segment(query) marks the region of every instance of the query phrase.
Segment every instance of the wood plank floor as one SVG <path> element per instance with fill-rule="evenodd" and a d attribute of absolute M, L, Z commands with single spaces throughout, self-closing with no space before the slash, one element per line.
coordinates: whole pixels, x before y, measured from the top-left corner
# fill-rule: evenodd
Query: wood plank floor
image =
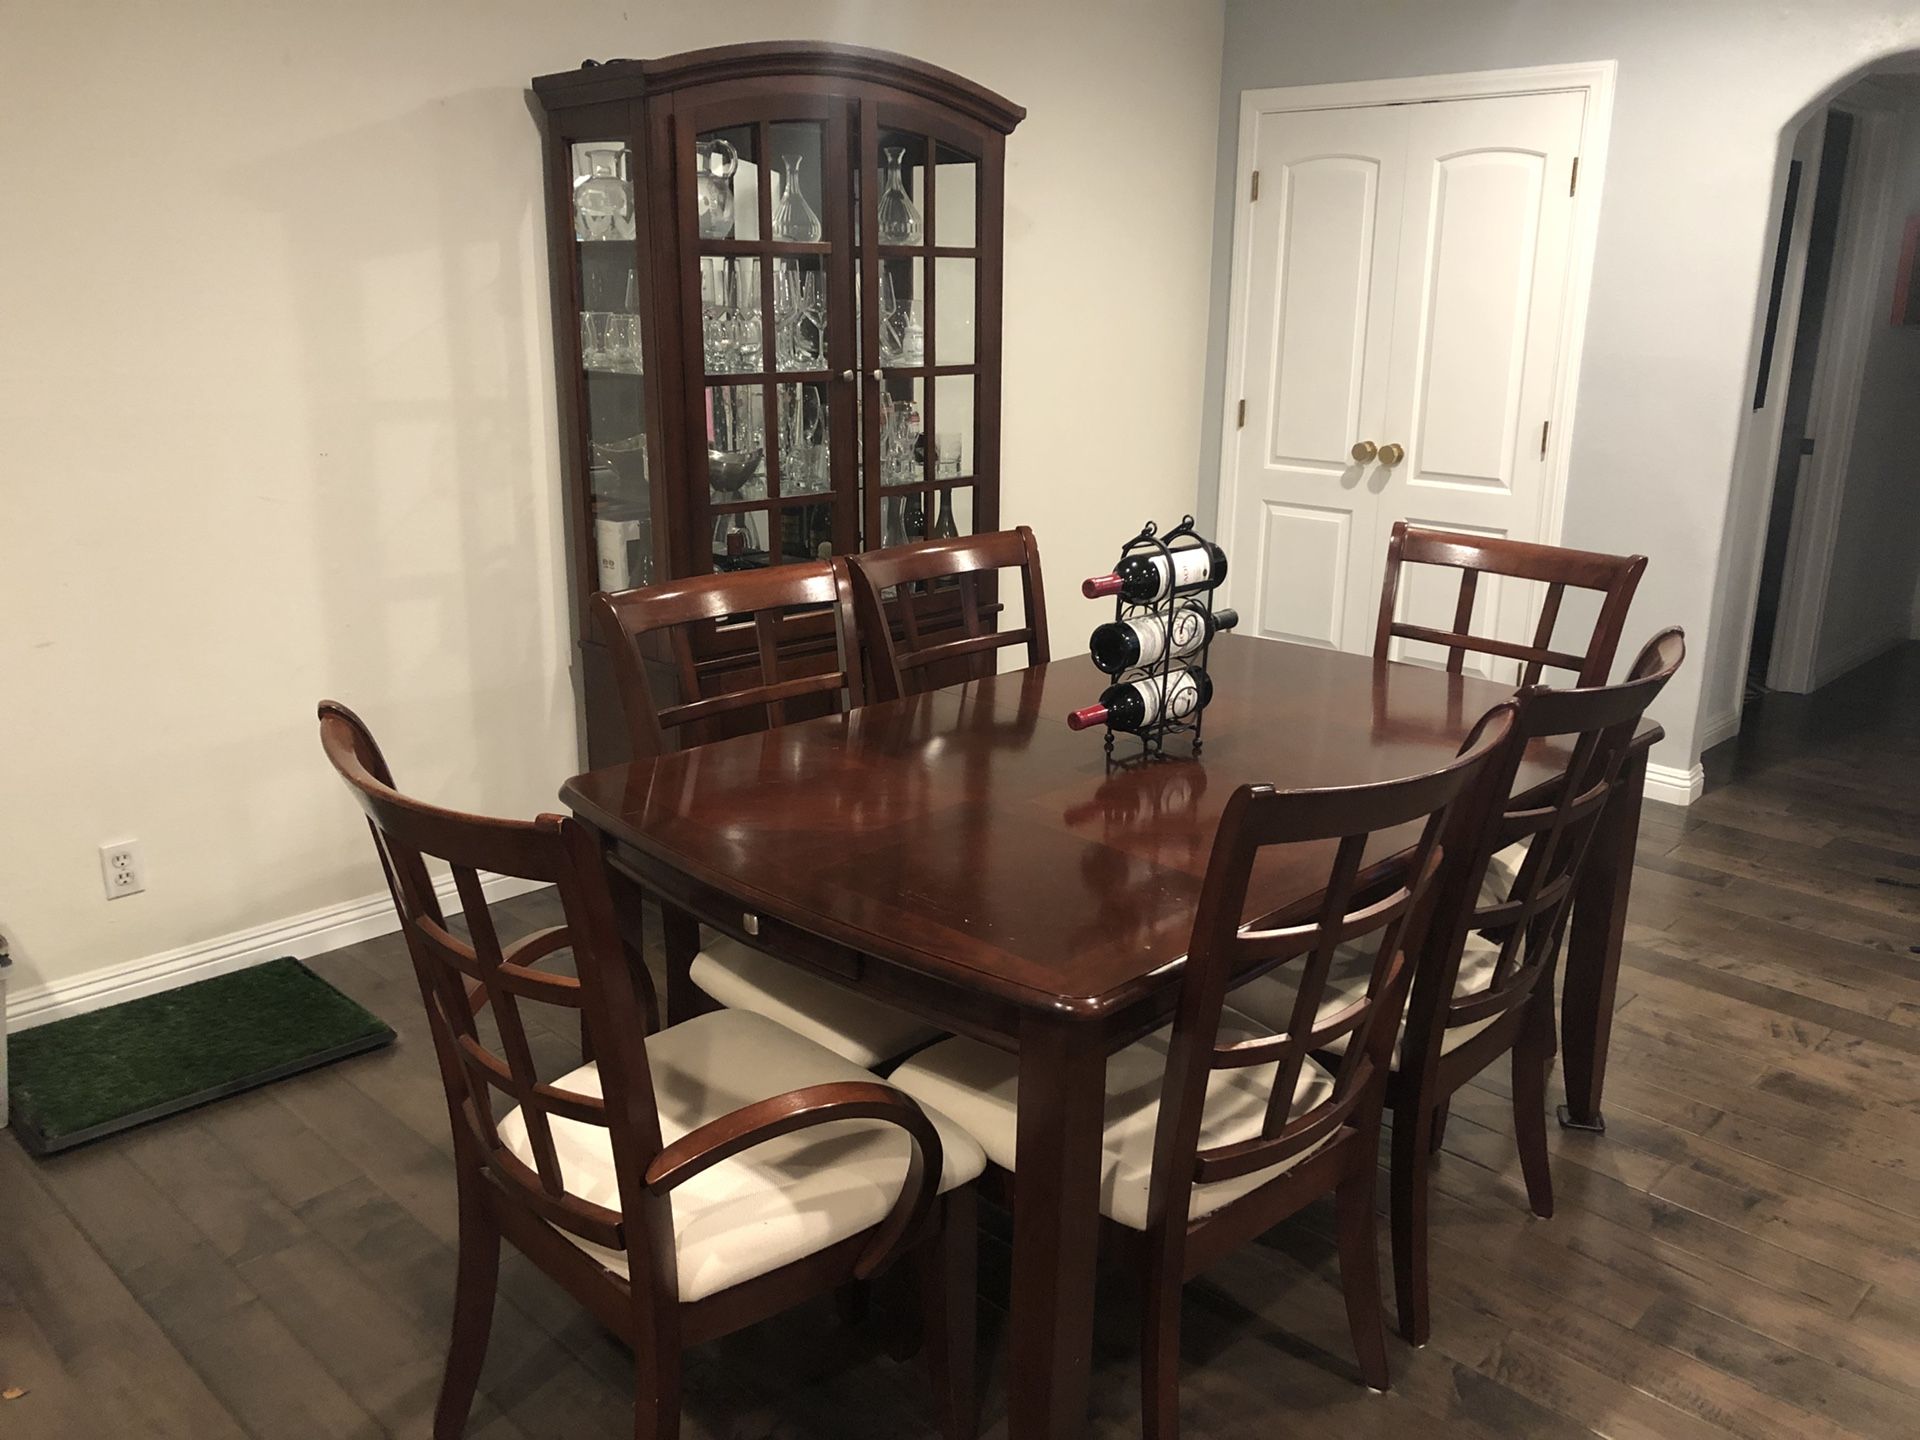
<path fill-rule="evenodd" d="M 1648 807 L 1615 1033 L 1605 1138 L 1553 1132 L 1559 1215 L 1543 1222 L 1527 1214 L 1499 1072 L 1457 1098 L 1435 1195 L 1434 1341 L 1421 1352 L 1392 1341 L 1393 1392 L 1375 1397 L 1357 1384 L 1338 1293 L 1330 1212 L 1316 1210 L 1192 1284 L 1186 1297 L 1184 1414 L 1189 1437 L 1266 1437 L 1285 1429 L 1341 1437 L 1884 1437 L 1920 1434 L 1920 764 L 1920 644 L 1886 657 L 1810 700 L 1769 696 L 1741 739 L 1710 758 L 1710 792 L 1692 810 Z M 425 1437 L 437 1382 L 453 1271 L 454 1218 L 445 1114 L 405 960 L 391 938 L 325 956 L 315 966 L 402 1031 L 397 1047 L 41 1163 L 0 1138 L 0 1383 L 28 1393 L 0 1404 L 3 1437 Z M 689 1365 L 689 1437 L 906 1438 L 930 1433 L 918 1371 L 886 1357 L 883 1318 L 848 1329 L 825 1304 L 695 1352 Z M 630 1434 L 625 1352 L 523 1261 L 509 1261 L 472 1435 L 497 1440 Z M 1101 1294 L 1095 1434 L 1138 1434 L 1130 1294 L 1119 1280 Z M 1005 1221 L 990 1221 L 983 1257 L 983 1377 L 988 1434 L 1003 1434 Z M 552 903 L 532 895 L 512 908 L 537 923 Z"/>

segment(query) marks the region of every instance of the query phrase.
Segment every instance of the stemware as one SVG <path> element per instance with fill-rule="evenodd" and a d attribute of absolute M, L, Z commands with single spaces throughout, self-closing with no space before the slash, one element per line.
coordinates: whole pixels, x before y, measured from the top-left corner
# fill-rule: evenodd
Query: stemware
<path fill-rule="evenodd" d="M 880 290 L 880 333 L 879 340 L 882 364 L 896 365 L 901 363 L 901 344 L 899 330 L 899 309 L 889 268 L 883 263 L 881 267 Z"/>
<path fill-rule="evenodd" d="M 801 156 L 783 155 L 784 174 L 778 208 L 773 218 L 774 239 L 785 241 L 816 242 L 822 238 L 822 224 L 802 192 L 799 177 Z"/>

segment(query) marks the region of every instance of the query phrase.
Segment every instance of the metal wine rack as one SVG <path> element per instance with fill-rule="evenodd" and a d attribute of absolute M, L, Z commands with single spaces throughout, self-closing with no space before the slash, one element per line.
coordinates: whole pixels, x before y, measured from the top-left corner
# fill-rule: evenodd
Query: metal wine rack
<path fill-rule="evenodd" d="M 1205 704 L 1196 705 L 1188 718 L 1169 718 L 1164 702 L 1174 671 L 1190 668 L 1206 674 L 1213 632 L 1213 597 L 1218 580 L 1203 591 L 1180 592 L 1173 584 L 1175 555 L 1183 549 L 1204 548 L 1209 543 L 1195 532 L 1194 517 L 1190 514 L 1162 536 L 1150 520 L 1135 537 L 1125 543 L 1115 563 L 1114 570 L 1131 555 L 1142 552 L 1159 554 L 1167 565 L 1168 584 L 1166 594 L 1153 602 L 1130 602 L 1116 595 L 1114 621 L 1124 622 L 1153 617 L 1164 626 L 1160 657 L 1152 664 L 1131 667 L 1111 677 L 1110 685 L 1157 680 L 1163 701 L 1159 719 L 1136 731 L 1146 757 L 1162 757 L 1168 737 L 1184 734 L 1191 736 L 1191 755 L 1197 759 L 1201 753 Z M 1205 638 L 1197 651 L 1177 658 L 1173 655 L 1174 619 L 1179 609 L 1188 602 L 1205 609 Z M 1110 760 L 1113 755 L 1116 732 L 1110 721 L 1105 728 L 1104 748 Z"/>

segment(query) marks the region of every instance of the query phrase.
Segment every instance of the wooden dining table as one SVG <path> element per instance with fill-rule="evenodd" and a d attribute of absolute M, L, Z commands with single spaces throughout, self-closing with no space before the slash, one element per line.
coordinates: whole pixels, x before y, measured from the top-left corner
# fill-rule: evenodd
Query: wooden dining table
<path fill-rule="evenodd" d="M 1230 633 L 1214 642 L 1208 668 L 1215 684 L 1197 759 L 1176 738 L 1166 759 L 1141 760 L 1139 741 L 1120 735 L 1110 763 L 1098 733 L 1069 731 L 1064 716 L 1097 696 L 1107 680 L 1082 656 L 579 775 L 561 789 L 565 804 L 603 836 L 611 862 L 665 906 L 669 1018 L 702 1008 L 685 975 L 706 925 L 912 1012 L 945 1030 L 1018 1052 L 1019 1096 L 1010 1328 L 1009 1431 L 1014 1440 L 1061 1440 L 1084 1430 L 1091 1362 L 1105 1065 L 1108 1055 L 1168 1021 L 1217 822 L 1228 797 L 1247 782 L 1286 788 L 1339 786 L 1425 773 L 1451 757 L 1476 718 L 1513 691 L 1488 679 Z M 1600 1129 L 1602 1084 L 1648 751 L 1660 730 L 1644 724 L 1579 885 L 1564 956 L 1561 1045 L 1567 1099 L 1562 1122 Z M 1325 857 L 1276 855 L 1255 871 L 1250 914 L 1280 914 L 1306 903 L 1327 873 Z M 1525 757 L 1518 789 L 1548 785 L 1566 753 L 1543 747 Z"/>

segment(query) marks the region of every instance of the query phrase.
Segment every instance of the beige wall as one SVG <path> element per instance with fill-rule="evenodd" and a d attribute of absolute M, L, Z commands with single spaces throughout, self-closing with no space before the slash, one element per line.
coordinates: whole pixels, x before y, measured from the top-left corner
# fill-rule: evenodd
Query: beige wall
<path fill-rule="evenodd" d="M 1920 48 L 1920 9 L 1909 0 L 1771 0 L 1616 0 L 1585 4 L 1460 0 L 1229 0 L 1223 82 L 1212 320 L 1200 483 L 1203 506 L 1211 510 L 1217 479 L 1235 151 L 1241 91 L 1251 88 L 1605 60 L 1618 62 L 1614 114 L 1571 456 L 1563 540 L 1586 548 L 1644 551 L 1651 559 L 1628 629 L 1628 650 L 1665 623 L 1686 626 L 1692 658 L 1654 709 L 1670 733 L 1654 760 L 1681 775 L 1694 763 L 1705 678 L 1737 674 L 1739 625 L 1723 622 L 1726 606 L 1750 604 L 1751 591 L 1715 602 L 1738 450 L 1748 430 L 1763 267 L 1771 258 L 1782 130 L 1852 72 L 1884 56 Z M 1743 488 L 1771 482 L 1771 459 L 1739 471 Z M 1724 654 L 1714 653 L 1724 634 L 1737 642 Z"/>
<path fill-rule="evenodd" d="M 0 661 L 0 927 L 14 942 L 14 994 L 378 890 L 370 845 L 314 743 L 313 701 L 342 697 L 374 723 L 405 783 L 444 802 L 514 814 L 550 807 L 576 756 L 564 606 L 538 150 L 524 82 L 589 56 L 650 55 L 749 38 L 824 37 L 896 49 L 961 71 L 1030 108 L 1009 149 L 1004 518 L 1033 525 L 1044 542 L 1057 651 L 1073 653 L 1089 618 L 1073 587 L 1141 517 L 1175 517 L 1193 502 L 1223 21 L 1219 4 L 1105 0 L 466 4 L 189 3 L 9 5 L 0 52 L 0 204 L 8 215 L 0 287 Z M 95 847 L 129 835 L 144 843 L 148 893 L 108 905 L 102 897 Z"/>

